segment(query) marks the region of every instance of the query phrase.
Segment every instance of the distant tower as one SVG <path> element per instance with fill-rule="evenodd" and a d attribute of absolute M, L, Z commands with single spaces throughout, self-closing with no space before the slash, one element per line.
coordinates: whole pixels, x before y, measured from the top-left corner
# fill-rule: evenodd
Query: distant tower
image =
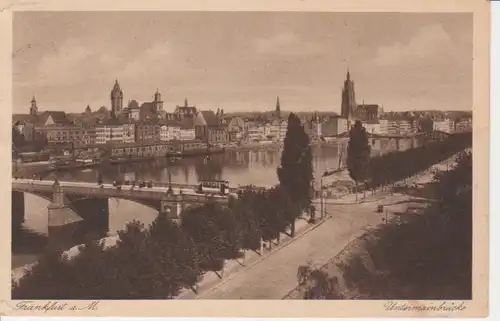
<path fill-rule="evenodd" d="M 30 114 L 32 116 L 36 116 L 38 113 L 38 109 L 35 97 L 34 95 L 31 101 Z"/>
<path fill-rule="evenodd" d="M 85 110 L 85 113 L 88 114 L 92 113 L 91 112 L 90 106 L 88 104 Z"/>
<path fill-rule="evenodd" d="M 163 101 L 161 99 L 161 95 L 159 91 L 158 92 L 158 88 L 154 96 L 154 101 L 153 103 L 155 111 L 158 112 L 163 110 Z"/>
<path fill-rule="evenodd" d="M 275 116 L 277 119 L 281 119 L 281 112 L 280 105 L 279 96 L 277 96 L 277 99 L 275 111 Z"/>
<path fill-rule="evenodd" d="M 113 117 L 117 117 L 121 112 L 123 107 L 123 93 L 117 80 L 115 80 L 115 83 L 111 92 L 111 113 Z"/>
<path fill-rule="evenodd" d="M 341 116 L 348 119 L 348 120 L 352 120 L 355 116 L 356 104 L 355 96 L 354 83 L 351 79 L 349 69 L 347 72 L 346 78 L 342 92 L 342 93 Z"/>

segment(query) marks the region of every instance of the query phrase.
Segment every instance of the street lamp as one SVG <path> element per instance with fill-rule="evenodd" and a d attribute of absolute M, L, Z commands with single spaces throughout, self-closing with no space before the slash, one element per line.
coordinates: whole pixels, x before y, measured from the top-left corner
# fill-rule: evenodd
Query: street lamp
<path fill-rule="evenodd" d="M 325 214 L 324 195 L 323 197 L 324 191 L 324 178 L 332 175 L 337 171 L 329 170 L 325 170 L 320 179 L 320 189 L 321 195 L 320 193 L 321 212 L 321 218 L 324 218 Z"/>

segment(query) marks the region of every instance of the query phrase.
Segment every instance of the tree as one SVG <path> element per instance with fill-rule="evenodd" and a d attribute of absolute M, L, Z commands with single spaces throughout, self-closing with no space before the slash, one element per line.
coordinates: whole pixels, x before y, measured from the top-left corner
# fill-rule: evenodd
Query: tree
<path fill-rule="evenodd" d="M 193 239 L 196 245 L 198 255 L 200 259 L 200 265 L 203 270 L 216 272 L 223 271 L 224 259 L 234 258 L 233 255 L 237 251 L 238 243 L 231 244 L 228 240 L 233 238 L 232 233 L 238 233 L 235 231 L 228 231 L 223 227 L 221 221 L 226 220 L 230 220 L 218 205 L 214 203 L 207 203 L 202 206 L 190 208 L 186 210 L 182 213 L 181 227 Z M 224 218 L 218 217 L 220 214 Z"/>
<path fill-rule="evenodd" d="M 349 135 L 349 140 L 347 150 L 347 165 L 350 177 L 355 181 L 356 187 L 356 199 L 357 201 L 358 188 L 358 184 L 367 178 L 368 166 L 370 159 L 371 148 L 370 147 L 367 134 L 365 129 L 360 121 L 356 121 L 355 125 L 351 129 Z"/>
<path fill-rule="evenodd" d="M 17 282 L 12 281 L 12 298 L 17 300 L 28 299 L 62 299 L 67 298 L 67 283 L 69 272 L 69 267 L 62 256 L 62 251 L 51 251 L 44 254 L 36 265 L 26 272 L 26 274 Z"/>
<path fill-rule="evenodd" d="M 293 237 L 295 230 L 295 220 L 311 203 L 311 183 L 313 178 L 312 153 L 309 138 L 301 124 L 300 120 L 294 113 L 289 114 L 287 132 L 284 141 L 284 148 L 281 157 L 281 166 L 277 169 L 277 174 L 280 182 L 280 186 L 289 198 L 290 201 L 294 203 L 298 210 L 293 212 L 288 218 L 291 225 L 291 234 Z"/>
<path fill-rule="evenodd" d="M 37 265 L 20 280 L 18 284 L 14 283 L 12 291 L 13 298 L 26 299 L 166 299 L 178 295 L 181 288 L 192 286 L 198 281 L 202 272 L 200 268 L 194 243 L 185 232 L 174 223 L 163 217 L 159 217 L 146 230 L 141 222 L 135 221 L 128 224 L 124 230 L 119 232 L 119 238 L 116 245 L 105 249 L 102 241 L 92 241 L 80 246 L 78 256 L 68 258 L 60 252 L 49 252 L 43 256 Z"/>
<path fill-rule="evenodd" d="M 338 277 L 331 277 L 325 272 L 319 269 L 314 269 L 309 273 L 306 283 L 306 287 L 303 298 L 307 300 L 324 300 L 341 299 L 341 296 L 338 290 Z"/>
<path fill-rule="evenodd" d="M 166 291 L 162 291 L 155 286 L 156 280 L 159 273 L 156 263 L 156 259 L 148 247 L 147 231 L 142 223 L 138 221 L 133 221 L 127 224 L 125 230 L 117 232 L 119 237 L 116 246 L 105 251 L 109 261 L 108 265 L 113 268 L 114 273 L 106 282 L 107 293 L 105 298 L 140 299 L 163 299 L 170 294 Z"/>
<path fill-rule="evenodd" d="M 288 225 L 287 218 L 290 218 L 284 213 L 287 209 L 280 206 L 284 199 L 281 190 L 276 187 L 269 190 L 260 192 L 259 196 L 255 202 L 255 209 L 256 213 L 259 213 L 259 223 L 262 234 L 262 239 L 269 242 L 271 248 L 271 242 L 275 239 L 279 241 L 280 232 L 285 232 Z"/>
<path fill-rule="evenodd" d="M 12 143 L 14 147 L 18 148 L 22 146 L 26 143 L 24 135 L 14 126 L 12 126 Z"/>
<path fill-rule="evenodd" d="M 256 210 L 257 200 L 260 195 L 252 189 L 246 189 L 241 192 L 239 197 L 230 208 L 235 212 L 235 217 L 238 223 L 237 223 L 241 232 L 242 239 L 241 240 L 242 249 L 257 251 L 260 248 L 263 235 L 260 225 L 260 216 L 258 211 Z"/>
<path fill-rule="evenodd" d="M 104 246 L 104 242 L 98 240 L 94 241 L 89 241 L 79 247 L 79 251 L 78 255 L 71 258 L 66 261 L 69 271 L 67 280 L 61 279 L 72 285 L 66 287 L 65 298 L 90 299 L 97 299 L 108 298 L 110 299 L 122 297 L 126 290 L 122 288 L 122 284 L 117 278 L 117 269 L 112 259 L 111 253 L 107 251 Z"/>
<path fill-rule="evenodd" d="M 164 293 L 168 293 L 169 298 L 178 295 L 182 287 L 193 288 L 200 279 L 202 272 L 196 250 L 196 246 L 192 238 L 175 223 L 167 218 L 165 215 L 160 215 L 151 224 L 146 234 L 147 247 L 156 266 L 156 272 L 154 286 Z"/>
<path fill-rule="evenodd" d="M 266 208 L 264 209 L 264 213 L 269 213 L 268 218 L 271 224 L 271 228 L 275 231 L 278 243 L 280 239 L 280 232 L 285 232 L 287 228 L 292 226 L 292 224 L 302 212 L 302 208 L 297 206 L 283 188 L 282 189 L 279 185 L 266 192 Z"/>

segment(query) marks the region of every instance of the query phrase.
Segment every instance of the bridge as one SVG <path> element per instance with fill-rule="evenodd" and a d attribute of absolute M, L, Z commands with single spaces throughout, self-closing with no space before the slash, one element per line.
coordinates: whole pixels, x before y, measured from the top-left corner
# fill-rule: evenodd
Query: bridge
<path fill-rule="evenodd" d="M 141 188 L 124 185 L 119 188 L 110 184 L 99 185 L 95 183 L 22 179 L 12 179 L 12 215 L 13 225 L 20 224 L 24 221 L 24 194 L 29 193 L 47 199 L 50 203 L 47 208 L 48 214 L 49 245 L 64 247 L 82 243 L 86 237 L 103 238 L 109 230 L 109 215 L 108 198 L 115 198 L 133 201 L 154 209 L 171 219 L 178 220 L 183 210 L 190 206 L 211 201 L 224 204 L 228 202 L 230 196 L 237 197 L 237 188 L 231 187 L 224 196 L 215 188 L 204 188 L 201 194 L 196 191 L 198 186 L 192 185 L 157 183 L 150 187 Z"/>
<path fill-rule="evenodd" d="M 445 138 L 454 134 L 441 131 L 431 131 L 429 132 L 424 132 L 414 133 L 406 135 L 379 134 L 371 133 L 367 133 L 368 138 L 381 139 L 393 139 L 397 140 L 402 139 L 425 138 L 440 140 Z M 327 137 L 342 138 L 349 138 L 349 132 L 348 131 L 335 135 L 329 136 Z"/>

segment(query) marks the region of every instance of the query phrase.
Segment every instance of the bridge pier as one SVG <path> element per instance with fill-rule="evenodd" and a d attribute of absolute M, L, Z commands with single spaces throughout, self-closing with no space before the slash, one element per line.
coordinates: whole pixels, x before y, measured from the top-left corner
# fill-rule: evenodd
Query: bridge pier
<path fill-rule="evenodd" d="M 56 181 L 53 185 L 53 201 L 48 207 L 48 246 L 52 248 L 66 248 L 83 243 L 89 239 L 99 239 L 105 237 L 109 229 L 109 213 L 108 198 L 86 198 L 72 201 L 66 197 L 59 183 Z"/>
<path fill-rule="evenodd" d="M 69 206 L 59 182 L 56 181 L 53 185 L 53 202 L 47 207 L 48 213 L 48 247 L 53 248 L 66 249 L 80 243 L 82 239 L 81 228 L 83 224 L 83 218 L 81 217 Z"/>
<path fill-rule="evenodd" d="M 11 191 L 11 201 L 12 223 L 12 235 L 13 239 L 14 239 L 25 220 L 25 206 L 24 193 L 15 191 Z"/>
<path fill-rule="evenodd" d="M 170 219 L 174 221 L 179 221 L 180 219 L 180 213 L 181 215 L 183 208 L 184 210 L 184 202 L 183 200 L 176 197 L 174 201 L 174 199 L 165 197 L 160 200 L 160 206 L 159 215 L 164 215 L 169 219 Z"/>
<path fill-rule="evenodd" d="M 82 233 L 83 219 L 78 215 L 66 204 L 58 204 L 54 202 L 47 207 L 48 211 L 48 244 L 47 246 L 53 249 L 66 249 L 78 244 L 82 243 L 84 234 Z"/>

